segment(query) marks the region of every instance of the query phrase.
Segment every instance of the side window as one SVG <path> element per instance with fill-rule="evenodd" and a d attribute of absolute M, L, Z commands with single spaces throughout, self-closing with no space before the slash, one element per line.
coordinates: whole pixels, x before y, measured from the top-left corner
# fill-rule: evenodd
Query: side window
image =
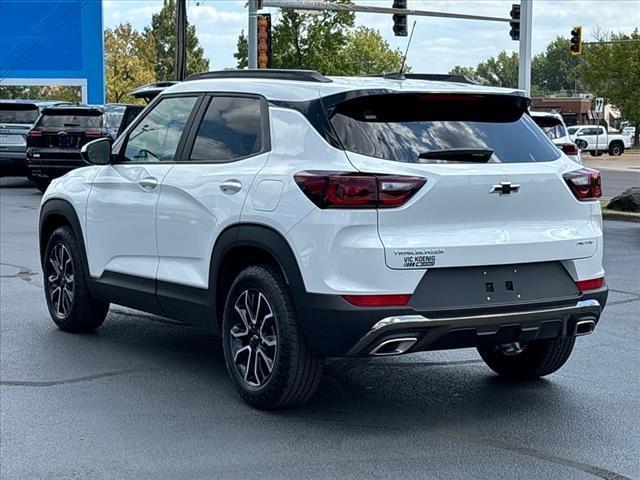
<path fill-rule="evenodd" d="M 189 160 L 207 162 L 228 162 L 258 153 L 263 150 L 262 115 L 261 117 L 262 102 L 259 98 L 225 97 L 220 96 L 212 98 L 200 125 L 196 136 Z"/>
<path fill-rule="evenodd" d="M 122 160 L 126 162 L 151 162 L 174 161 L 177 148 L 184 129 L 198 97 L 170 97 L 162 100 L 150 110 L 138 125 L 129 133 Z"/>

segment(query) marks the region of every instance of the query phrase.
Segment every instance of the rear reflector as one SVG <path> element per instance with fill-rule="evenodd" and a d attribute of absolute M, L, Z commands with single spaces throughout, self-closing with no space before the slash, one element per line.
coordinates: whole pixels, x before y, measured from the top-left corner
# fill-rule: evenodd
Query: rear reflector
<path fill-rule="evenodd" d="M 426 183 L 426 179 L 419 177 L 347 172 L 302 171 L 294 175 L 296 183 L 306 196 L 317 206 L 322 209 L 335 208 L 392 208 L 402 205 L 408 200 Z"/>
<path fill-rule="evenodd" d="M 28 132 L 28 136 L 31 137 L 41 137 L 43 133 L 44 132 L 36 130 L 32 130 Z"/>
<path fill-rule="evenodd" d="M 571 144 L 563 144 L 561 148 L 563 152 L 567 155 L 578 155 L 579 153 L 578 146 L 573 143 L 569 143 Z"/>
<path fill-rule="evenodd" d="M 600 198 L 602 195 L 601 176 L 599 171 L 587 168 L 583 168 L 563 174 L 563 178 L 576 198 L 581 201 L 586 201 Z"/>
<path fill-rule="evenodd" d="M 604 284 L 604 277 L 600 277 L 600 278 L 578 281 L 576 283 L 577 288 L 582 292 L 601 288 Z"/>
<path fill-rule="evenodd" d="M 346 295 L 342 297 L 354 306 L 364 307 L 385 306 L 406 306 L 410 298 L 411 294 L 398 294 L 396 295 Z"/>

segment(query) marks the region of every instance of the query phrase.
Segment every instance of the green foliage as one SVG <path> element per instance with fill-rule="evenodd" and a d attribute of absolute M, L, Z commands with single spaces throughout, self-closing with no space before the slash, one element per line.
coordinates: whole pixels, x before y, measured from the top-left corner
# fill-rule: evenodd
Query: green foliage
<path fill-rule="evenodd" d="M 585 47 L 585 63 L 581 71 L 582 79 L 590 92 L 603 97 L 619 108 L 623 117 L 633 123 L 636 127 L 636 144 L 640 135 L 640 42 L 631 44 L 610 44 L 590 45 Z M 640 40 L 640 33 L 637 27 L 630 35 L 610 33 L 602 36 L 596 40 Z"/>
<path fill-rule="evenodd" d="M 174 66 L 175 62 L 175 53 L 176 35 L 175 28 L 176 0 L 164 0 L 163 8 L 157 13 L 152 15 L 151 26 L 144 28 L 144 36 L 154 43 L 155 49 L 153 60 L 155 67 L 155 75 L 157 80 L 170 80 L 175 78 Z M 199 42 L 194 25 L 187 25 L 187 63 L 186 67 L 187 75 L 195 73 L 209 70 L 209 60 L 204 57 L 204 51 Z"/>
<path fill-rule="evenodd" d="M 81 91 L 80 87 L 70 86 L 0 86 L 0 99 L 51 100 L 55 100 L 66 101 L 75 103 L 81 101 Z"/>
<path fill-rule="evenodd" d="M 402 51 L 392 50 L 378 31 L 367 27 L 354 28 L 354 14 L 349 12 L 300 13 L 290 9 L 283 9 L 280 21 L 273 26 L 272 45 L 272 68 L 314 69 L 328 75 L 352 75 L 375 74 L 399 70 L 402 62 Z M 247 39 L 243 30 L 238 39 L 236 52 L 237 68 L 244 68 L 248 67 L 248 48 Z M 351 0 L 329 0 L 341 3 L 351 3 Z"/>
<path fill-rule="evenodd" d="M 536 91 L 542 94 L 551 93 L 583 92 L 584 86 L 580 77 L 580 70 L 584 63 L 584 57 L 570 55 L 570 40 L 559 36 L 547 46 L 545 52 L 535 55 L 532 61 L 532 84 L 536 86 Z"/>
<path fill-rule="evenodd" d="M 145 36 L 136 31 L 129 23 L 119 25 L 113 29 L 106 28 L 104 36 L 107 95 L 107 101 L 116 103 L 127 102 L 137 102 L 134 98 L 128 96 L 128 93 L 137 87 L 155 81 L 155 71 L 153 61 L 155 50 L 152 36 Z"/>

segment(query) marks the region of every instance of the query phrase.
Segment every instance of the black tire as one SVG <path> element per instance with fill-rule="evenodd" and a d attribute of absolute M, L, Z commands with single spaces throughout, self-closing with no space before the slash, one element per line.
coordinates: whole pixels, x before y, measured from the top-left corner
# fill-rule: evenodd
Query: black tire
<path fill-rule="evenodd" d="M 236 278 L 228 293 L 223 316 L 222 336 L 225 359 L 229 374 L 240 396 L 251 406 L 261 409 L 282 408 L 301 404 L 307 401 L 316 390 L 323 368 L 323 361 L 312 354 L 301 331 L 291 296 L 285 281 L 279 270 L 268 265 L 246 267 Z M 245 312 L 244 317 L 249 319 L 246 323 L 235 305 L 240 305 L 239 309 Z M 275 338 L 275 345 L 271 346 L 266 341 L 273 342 Z M 270 371 L 268 358 L 272 358 Z M 255 317 L 256 321 L 252 322 L 250 317 Z"/>
<path fill-rule="evenodd" d="M 524 345 L 522 350 L 518 353 L 506 353 L 502 346 L 482 347 L 478 348 L 480 355 L 487 365 L 498 374 L 509 378 L 523 380 L 532 379 L 548 375 L 556 371 L 564 365 L 572 352 L 576 337 L 563 337 L 559 338 L 532 341 Z"/>
<path fill-rule="evenodd" d="M 82 254 L 73 230 L 66 225 L 55 230 L 48 240 L 45 252 L 43 270 L 45 295 L 49 312 L 55 324 L 63 331 L 76 333 L 93 331 L 103 324 L 109 308 L 109 303 L 96 300 L 91 296 L 87 284 L 87 273 L 84 268 Z"/>
<path fill-rule="evenodd" d="M 609 151 L 609 155 L 612 156 L 621 156 L 624 151 L 624 146 L 622 145 L 618 142 L 615 142 L 610 146 Z"/>
<path fill-rule="evenodd" d="M 36 187 L 41 193 L 45 193 L 50 183 L 50 180 L 46 179 L 38 179 L 34 180 Z"/>

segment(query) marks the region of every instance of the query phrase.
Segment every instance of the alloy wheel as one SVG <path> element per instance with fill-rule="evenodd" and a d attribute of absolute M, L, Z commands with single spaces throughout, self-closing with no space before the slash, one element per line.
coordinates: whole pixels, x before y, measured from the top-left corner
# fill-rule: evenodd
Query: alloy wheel
<path fill-rule="evenodd" d="M 49 293 L 51 304 L 59 317 L 64 318 L 70 313 L 73 304 L 74 286 L 74 274 L 72 258 L 68 250 L 62 243 L 58 243 L 52 249 L 48 260 L 49 264 L 47 281 L 48 280 Z"/>
<path fill-rule="evenodd" d="M 257 388 L 264 385 L 272 374 L 278 352 L 277 329 L 272 308 L 264 295 L 256 289 L 246 289 L 239 295 L 234 305 L 235 314 L 233 323 L 229 332 L 232 357 L 236 370 L 247 384 Z"/>

